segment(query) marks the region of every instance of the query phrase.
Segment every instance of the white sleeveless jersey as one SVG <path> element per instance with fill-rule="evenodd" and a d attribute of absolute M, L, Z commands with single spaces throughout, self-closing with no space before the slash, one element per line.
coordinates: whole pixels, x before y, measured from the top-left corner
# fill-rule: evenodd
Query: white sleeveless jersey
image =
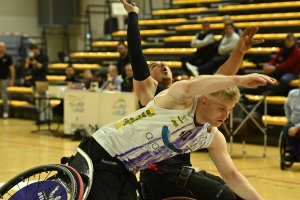
<path fill-rule="evenodd" d="M 146 168 L 151 164 L 172 157 L 177 154 L 187 153 L 189 152 L 208 147 L 213 139 L 217 128 L 207 124 L 196 127 L 194 123 L 194 114 L 198 100 L 198 96 L 196 96 L 193 103 L 190 108 L 183 110 L 171 110 L 160 108 L 154 104 L 154 99 L 147 104 L 147 106 L 125 117 L 119 121 L 107 125 L 102 127 L 92 135 L 95 139 L 111 156 L 117 158 L 123 162 L 127 169 L 135 173 Z"/>

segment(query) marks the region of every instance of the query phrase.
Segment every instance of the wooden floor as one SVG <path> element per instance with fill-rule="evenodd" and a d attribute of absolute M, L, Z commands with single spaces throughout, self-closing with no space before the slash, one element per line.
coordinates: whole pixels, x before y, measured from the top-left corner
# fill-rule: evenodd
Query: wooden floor
<path fill-rule="evenodd" d="M 1 157 L 0 168 L 0 185 L 22 171 L 35 166 L 44 164 L 59 163 L 60 157 L 71 155 L 77 147 L 78 143 L 65 138 L 57 137 L 47 132 L 35 133 L 30 132 L 36 129 L 33 121 L 13 119 L 0 119 L 0 153 Z M 268 147 L 266 158 L 262 157 L 263 151 L 263 146 L 246 145 L 247 154 L 243 156 L 241 144 L 234 144 L 232 158 L 238 170 L 244 175 L 266 200 L 280 200 L 287 199 L 292 200 L 300 199 L 300 163 L 296 164 L 282 172 L 279 165 L 279 151 L 277 147 Z M 218 174 L 217 170 L 207 153 L 203 152 L 197 152 L 192 154 L 192 161 L 193 165 L 198 167 L 211 173 Z"/>

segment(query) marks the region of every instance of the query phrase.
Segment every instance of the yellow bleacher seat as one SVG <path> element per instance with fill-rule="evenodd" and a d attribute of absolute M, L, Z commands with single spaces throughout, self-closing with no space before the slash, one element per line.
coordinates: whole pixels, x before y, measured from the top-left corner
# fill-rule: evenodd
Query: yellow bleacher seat
<path fill-rule="evenodd" d="M 48 81 L 64 81 L 66 78 L 66 76 L 60 75 L 59 76 L 55 75 L 47 75 L 46 77 Z"/>
<path fill-rule="evenodd" d="M 147 48 L 149 49 L 144 49 L 143 52 L 145 54 L 186 54 L 193 53 L 197 50 L 194 48 Z M 269 54 L 273 52 L 278 52 L 280 48 L 276 47 L 253 47 L 249 50 L 248 50 L 247 54 Z"/>
<path fill-rule="evenodd" d="M 181 68 L 182 64 L 180 61 L 162 61 L 160 62 L 164 62 L 168 67 L 173 68 Z M 256 64 L 255 64 L 251 62 L 243 62 L 241 65 L 240 69 L 246 68 L 249 67 L 256 67 Z M 147 61 L 147 64 L 149 64 L 154 61 Z"/>
<path fill-rule="evenodd" d="M 300 12 L 290 12 L 288 13 L 276 13 L 258 14 L 240 15 L 231 15 L 231 19 L 235 22 L 240 21 L 259 20 L 280 20 L 290 18 L 300 18 Z M 222 22 L 223 18 L 222 16 L 207 16 L 209 17 L 205 17 L 199 18 L 198 17 L 197 22 L 202 23 L 203 21 L 216 22 Z"/>
<path fill-rule="evenodd" d="M 120 41 L 96 41 L 98 42 L 93 42 L 92 45 L 92 47 L 117 47 L 117 46 L 119 42 Z M 141 44 L 146 44 L 146 43 L 145 41 L 141 41 Z M 127 41 L 123 42 L 126 44 L 124 45 L 127 45 Z"/>
<path fill-rule="evenodd" d="M 253 47 L 247 51 L 247 54 L 269 54 L 275 52 L 277 52 L 281 49 L 278 47 Z"/>
<path fill-rule="evenodd" d="M 33 93 L 32 88 L 28 87 L 24 87 L 10 86 L 11 87 L 7 87 L 7 92 L 12 93 L 18 93 L 27 94 L 31 94 Z"/>
<path fill-rule="evenodd" d="M 267 103 L 270 104 L 276 104 L 283 105 L 287 99 L 287 97 L 281 96 L 267 96 L 266 99 Z M 263 97 L 263 95 L 253 95 L 247 94 L 246 97 L 247 97 L 249 101 L 256 102 L 262 99 Z"/>
<path fill-rule="evenodd" d="M 248 22 L 238 22 L 234 23 L 236 27 L 242 28 L 246 28 L 249 26 L 256 26 L 261 28 L 264 27 L 276 27 L 295 26 L 299 26 L 300 24 L 300 20 L 286 20 L 284 21 L 266 21 Z M 180 25 L 175 28 L 178 31 L 198 30 L 201 30 L 202 26 L 201 24 L 190 24 L 186 25 Z M 224 24 L 222 23 L 218 23 L 214 24 L 210 24 L 210 28 L 213 29 L 222 29 L 224 28 Z"/>
<path fill-rule="evenodd" d="M 181 68 L 182 64 L 180 61 L 160 61 L 166 64 L 169 68 Z M 149 64 L 154 61 L 147 61 L 147 64 Z"/>
<path fill-rule="evenodd" d="M 96 69 L 102 67 L 98 64 L 72 64 L 73 68 L 76 70 L 81 70 L 92 69 Z M 66 63 L 56 63 L 54 64 L 50 64 L 48 65 L 48 69 L 63 70 L 67 69 L 65 68 L 70 64 Z"/>
<path fill-rule="evenodd" d="M 60 104 L 61 100 L 50 100 L 50 106 L 53 107 L 58 106 L 56 105 Z"/>
<path fill-rule="evenodd" d="M 264 124 L 265 123 L 268 125 L 273 125 L 284 126 L 286 125 L 288 120 L 287 119 L 285 116 L 272 116 L 266 115 L 265 117 L 265 114 L 262 118 Z"/>
<path fill-rule="evenodd" d="M 143 53 L 147 55 L 148 54 L 186 54 L 193 53 L 197 50 L 194 48 L 148 48 L 150 49 L 145 49 L 144 48 Z"/>
<path fill-rule="evenodd" d="M 9 100 L 9 105 L 13 107 L 21 107 L 30 105 L 27 101 L 13 100 Z"/>
<path fill-rule="evenodd" d="M 287 34 L 285 33 L 271 33 L 267 34 L 256 34 L 254 37 L 254 39 L 274 40 L 284 40 Z M 194 35 L 189 35 L 191 36 L 174 36 L 166 37 L 164 38 L 164 42 L 190 42 L 194 37 Z M 222 36 L 220 35 L 214 35 L 214 39 L 217 41 L 221 39 Z M 300 37 L 300 33 L 294 33 L 295 38 L 296 37 Z"/>
<path fill-rule="evenodd" d="M 220 11 L 228 11 L 245 10 L 250 10 L 255 9 L 253 10 L 260 9 L 270 9 L 279 8 L 277 9 L 292 7 L 299 7 L 300 5 L 300 1 L 293 1 L 289 2 L 283 2 L 265 3 L 245 4 L 237 5 L 227 5 L 223 6 L 218 9 Z"/>
<path fill-rule="evenodd" d="M 297 80 L 292 80 L 289 84 L 290 86 L 295 87 L 299 87 L 299 79 L 295 79 Z"/>
<path fill-rule="evenodd" d="M 191 4 L 206 3 L 217 3 L 222 1 L 220 0 L 173 0 L 172 4 L 175 5 L 180 5 Z"/>
<path fill-rule="evenodd" d="M 193 8 L 186 8 L 176 9 L 160 10 L 156 10 L 152 12 L 152 15 L 156 16 L 159 15 L 169 15 L 186 14 L 198 14 L 202 11 L 207 10 L 207 8 L 205 7 L 197 7 Z"/>
<path fill-rule="evenodd" d="M 173 19 L 155 19 L 151 20 L 153 19 L 145 20 L 139 20 L 139 22 L 138 22 L 140 26 L 153 25 L 168 25 L 179 24 L 179 23 L 187 21 L 187 19 L 185 18 L 177 18 Z"/>
<path fill-rule="evenodd" d="M 159 34 L 164 33 L 167 31 L 163 29 L 156 29 L 154 30 L 140 30 L 140 35 L 143 36 L 151 36 Z M 117 37 L 123 37 L 127 36 L 127 31 L 123 30 L 124 31 L 117 31 L 112 33 L 112 36 Z"/>
<path fill-rule="evenodd" d="M 255 68 L 257 65 L 255 63 L 251 62 L 242 62 L 240 69 L 249 68 Z"/>
<path fill-rule="evenodd" d="M 79 52 L 75 53 L 71 53 L 70 55 L 70 58 L 117 58 L 119 57 L 119 53 L 117 52 Z"/>

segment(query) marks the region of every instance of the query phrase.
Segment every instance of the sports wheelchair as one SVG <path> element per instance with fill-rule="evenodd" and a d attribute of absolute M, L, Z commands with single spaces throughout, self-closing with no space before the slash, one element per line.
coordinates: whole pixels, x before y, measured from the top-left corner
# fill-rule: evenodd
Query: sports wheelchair
<path fill-rule="evenodd" d="M 89 156 L 81 149 L 77 148 L 76 152 L 69 158 L 62 158 L 61 162 L 66 164 L 54 164 L 44 165 L 32 168 L 21 173 L 14 177 L 3 185 L 0 189 L 0 199 L 11 200 L 42 200 L 83 200 L 87 199 L 89 193 L 93 182 L 93 164 Z M 183 197 L 169 197 L 164 200 L 194 200 L 193 198 Z M 186 196 L 183 193 L 182 196 Z"/>
<path fill-rule="evenodd" d="M 300 162 L 299 158 L 298 160 L 291 161 L 287 160 L 286 161 L 286 157 L 290 155 L 290 149 L 287 144 L 286 140 L 283 134 L 284 134 L 283 131 L 280 133 L 279 142 L 280 159 L 280 166 L 281 170 L 285 170 L 283 169 L 291 167 L 295 162 Z"/>

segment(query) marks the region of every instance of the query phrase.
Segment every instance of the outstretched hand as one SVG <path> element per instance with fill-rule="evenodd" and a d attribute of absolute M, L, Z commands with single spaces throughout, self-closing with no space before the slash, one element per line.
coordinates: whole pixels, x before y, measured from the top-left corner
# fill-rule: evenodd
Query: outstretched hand
<path fill-rule="evenodd" d="M 250 26 L 246 28 L 241 35 L 236 47 L 236 49 L 240 51 L 244 54 L 254 45 L 259 44 L 264 42 L 264 39 L 262 39 L 254 40 L 253 38 L 259 29 L 258 27 L 254 26 Z"/>
<path fill-rule="evenodd" d="M 136 3 L 132 3 L 130 4 L 125 0 L 120 0 L 120 1 L 123 5 L 125 10 L 129 13 L 130 12 L 136 12 L 138 14 L 139 12 L 139 8 L 134 4 Z"/>
<path fill-rule="evenodd" d="M 276 80 L 266 75 L 254 73 L 252 74 L 240 76 L 240 85 L 248 88 L 252 88 L 258 86 L 263 86 L 267 84 L 267 83 L 274 84 L 275 81 Z"/>

